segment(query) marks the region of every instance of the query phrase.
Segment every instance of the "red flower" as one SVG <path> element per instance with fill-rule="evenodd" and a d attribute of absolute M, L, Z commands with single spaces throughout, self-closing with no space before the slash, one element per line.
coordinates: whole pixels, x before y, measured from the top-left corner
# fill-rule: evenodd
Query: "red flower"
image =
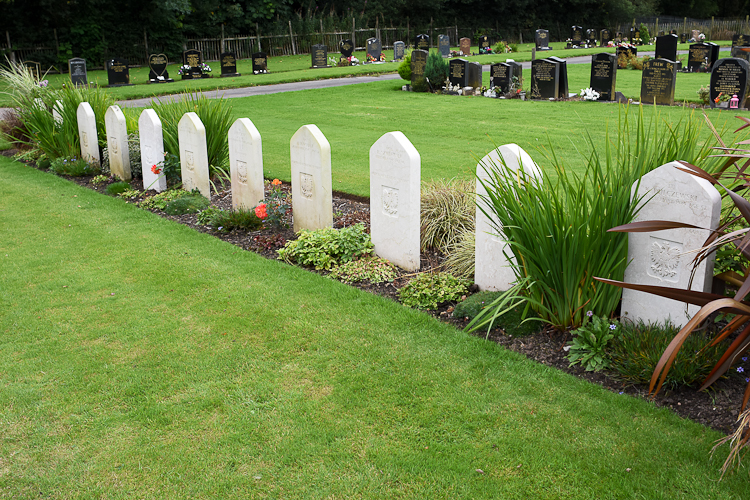
<path fill-rule="evenodd" d="M 274 179 L 271 184 L 274 186 L 278 186 L 282 184 L 282 182 L 278 179 Z"/>
<path fill-rule="evenodd" d="M 257 217 L 261 219 L 266 219 L 267 215 L 266 209 L 267 207 L 265 203 L 263 203 L 256 206 L 254 210 Z"/>
<path fill-rule="evenodd" d="M 162 171 L 162 169 L 158 168 L 158 166 L 157 165 L 153 165 L 151 168 L 152 173 L 156 174 L 157 175 L 161 173 Z"/>

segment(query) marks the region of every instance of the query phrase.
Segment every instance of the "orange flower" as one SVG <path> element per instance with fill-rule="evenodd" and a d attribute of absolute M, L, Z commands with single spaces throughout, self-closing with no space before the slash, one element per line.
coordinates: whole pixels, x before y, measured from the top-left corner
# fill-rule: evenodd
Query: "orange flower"
<path fill-rule="evenodd" d="M 274 179 L 271 184 L 274 186 L 278 186 L 282 184 L 282 182 L 278 179 Z"/>
<path fill-rule="evenodd" d="M 265 203 L 257 205 L 254 210 L 257 217 L 261 219 L 266 219 L 267 215 L 266 209 L 267 207 Z"/>
<path fill-rule="evenodd" d="M 156 175 L 160 174 L 162 170 L 161 169 L 156 166 L 158 165 L 152 165 L 151 169 L 152 173 L 156 174 Z"/>

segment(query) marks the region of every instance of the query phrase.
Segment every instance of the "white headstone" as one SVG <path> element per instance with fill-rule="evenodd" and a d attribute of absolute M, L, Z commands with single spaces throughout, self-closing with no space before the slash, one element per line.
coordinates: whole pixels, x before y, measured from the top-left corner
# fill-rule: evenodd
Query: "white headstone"
<path fill-rule="evenodd" d="M 721 196 L 709 182 L 679 170 L 680 164 L 674 161 L 662 166 L 643 176 L 639 187 L 635 183 L 632 188 L 633 198 L 637 187 L 640 195 L 646 194 L 635 221 L 659 220 L 682 222 L 705 228 L 718 228 L 721 208 Z M 628 234 L 628 256 L 629 264 L 625 272 L 625 282 L 683 289 L 688 289 L 694 253 L 686 253 L 701 247 L 710 233 L 706 230 L 688 229 L 673 229 L 664 231 Z M 682 302 L 624 288 L 622 302 L 622 316 L 631 320 L 655 323 L 670 319 L 677 326 L 683 326 L 699 310 L 698 306 L 688 306 Z M 691 289 L 706 292 L 712 291 L 713 257 L 703 262 L 696 270 Z"/>
<path fill-rule="evenodd" d="M 492 151 L 483 158 L 477 166 L 476 174 L 477 178 L 476 187 L 477 197 L 476 222 L 475 259 L 475 274 L 474 281 L 481 290 L 503 291 L 508 290 L 516 279 L 512 266 L 515 262 L 506 258 L 506 253 L 512 257 L 512 251 L 502 235 L 498 235 L 496 227 L 479 206 L 489 209 L 483 197 L 488 195 L 480 179 L 487 182 L 494 167 L 498 167 L 502 176 L 502 165 L 504 160 L 506 166 L 514 171 L 521 169 L 528 176 L 541 182 L 542 176 L 538 167 L 527 153 L 516 144 L 508 144 L 499 147 Z"/>
<path fill-rule="evenodd" d="M 163 171 L 164 152 L 162 124 L 156 112 L 152 109 L 145 109 L 141 114 L 139 118 L 139 135 L 143 181 L 144 189 L 161 192 L 167 189 L 167 181 Z M 159 173 L 154 172 L 158 169 Z"/>
<path fill-rule="evenodd" d="M 264 200 L 263 163 L 261 136 L 251 120 L 247 118 L 239 118 L 231 127 L 228 134 L 232 196 L 232 205 L 235 210 L 242 208 L 249 209 L 255 207 Z"/>
<path fill-rule="evenodd" d="M 105 113 L 105 126 L 107 137 L 107 142 L 110 170 L 111 174 L 123 180 L 129 180 L 132 178 L 130 166 L 127 126 L 125 117 L 120 107 L 116 105 L 111 105 Z"/>
<path fill-rule="evenodd" d="M 370 149 L 370 204 L 371 236 L 377 255 L 408 271 L 417 271 L 420 267 L 420 207 L 421 157 L 416 149 L 401 131 L 385 133 Z"/>
<path fill-rule="evenodd" d="M 53 118 L 57 124 L 62 124 L 63 120 L 62 114 L 63 110 L 63 104 L 61 100 L 56 100 L 53 106 L 52 112 Z"/>
<path fill-rule="evenodd" d="M 295 133 L 290 142 L 292 192 L 293 218 L 294 222 L 293 227 L 295 232 L 305 229 L 312 230 L 333 226 L 332 201 L 331 152 L 329 143 L 316 125 L 304 125 Z"/>
<path fill-rule="evenodd" d="M 100 164 L 100 159 L 95 115 L 92 108 L 88 102 L 81 102 L 77 109 L 77 118 L 82 158 L 99 166 Z"/>
<path fill-rule="evenodd" d="M 180 155 L 182 183 L 185 190 L 190 191 L 197 188 L 204 197 L 210 199 L 209 169 L 205 127 L 195 112 L 188 112 L 181 119 L 178 125 L 178 135 Z"/>

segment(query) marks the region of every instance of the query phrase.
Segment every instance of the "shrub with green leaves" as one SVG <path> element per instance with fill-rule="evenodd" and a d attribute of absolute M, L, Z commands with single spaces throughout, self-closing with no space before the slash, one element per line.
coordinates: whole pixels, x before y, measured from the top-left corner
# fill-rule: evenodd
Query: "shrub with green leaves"
<path fill-rule="evenodd" d="M 170 189 L 149 197 L 139 202 L 138 206 L 145 209 L 152 209 L 165 210 L 167 204 L 172 201 L 180 198 L 186 195 L 189 192 L 179 189 Z"/>
<path fill-rule="evenodd" d="M 376 256 L 370 256 L 347 262 L 332 268 L 329 277 L 345 283 L 358 283 L 368 281 L 374 284 L 388 282 L 392 282 L 398 275 L 398 271 L 396 267 L 388 261 Z"/>
<path fill-rule="evenodd" d="M 60 157 L 51 161 L 49 169 L 56 174 L 61 175 L 65 175 L 75 177 L 94 175 L 99 173 L 98 165 L 88 162 L 82 158 L 76 157 Z"/>
<path fill-rule="evenodd" d="M 609 346 L 610 368 L 622 379 L 629 382 L 643 384 L 649 383 L 659 360 L 670 343 L 675 337 L 679 329 L 670 323 L 662 324 L 647 324 L 641 321 L 635 324 L 628 322 L 622 323 L 623 333 L 612 341 Z M 711 337 L 701 332 L 695 332 L 686 338 L 685 342 L 677 353 L 675 361 L 667 375 L 664 385 L 673 388 L 686 385 L 691 385 L 701 382 L 707 377 L 721 357 L 729 344 L 725 341 L 710 347 Z"/>
<path fill-rule="evenodd" d="M 422 273 L 405 285 L 399 292 L 399 297 L 402 303 L 407 306 L 430 310 L 437 309 L 440 304 L 451 301 L 455 301 L 459 299 L 468 292 L 469 281 L 457 278 L 448 273 L 442 272 L 439 273 Z"/>
<path fill-rule="evenodd" d="M 164 212 L 170 215 L 179 215 L 197 213 L 204 210 L 210 206 L 209 200 L 197 192 L 193 192 L 182 195 L 181 197 L 169 202 L 165 205 Z"/>
<path fill-rule="evenodd" d="M 401 78 L 410 82 L 411 80 L 411 54 L 406 54 L 403 61 L 398 68 L 398 73 Z"/>
<path fill-rule="evenodd" d="M 129 183 L 121 181 L 110 184 L 107 186 L 105 190 L 107 194 L 112 195 L 117 195 L 127 191 L 131 189 L 131 187 Z"/>
<path fill-rule="evenodd" d="M 425 77 L 428 79 L 434 90 L 439 90 L 443 85 L 448 76 L 449 64 L 448 60 L 443 58 L 438 51 L 432 51 L 428 56 L 425 67 Z"/>
<path fill-rule="evenodd" d="M 374 248 L 369 234 L 365 232 L 364 224 L 358 224 L 340 229 L 336 229 L 329 227 L 312 231 L 303 230 L 298 235 L 297 239 L 286 243 L 285 247 L 278 250 L 279 259 L 291 264 L 295 263 L 300 265 L 313 267 L 318 270 L 322 269 L 329 270 L 334 266 L 371 254 Z"/>
<path fill-rule="evenodd" d="M 240 209 L 227 211 L 211 207 L 201 212 L 198 217 L 198 223 L 207 225 L 218 231 L 229 231 L 237 229 L 254 230 L 262 227 L 262 220 L 257 216 L 253 210 Z"/>
<path fill-rule="evenodd" d="M 589 320 L 584 322 L 582 326 L 572 332 L 573 340 L 568 344 L 569 348 L 567 356 L 571 366 L 578 364 L 584 367 L 586 371 L 599 371 L 609 366 L 609 357 L 607 353 L 607 347 L 609 342 L 620 334 L 621 328 L 619 322 L 596 316 L 589 310 Z"/>
<path fill-rule="evenodd" d="M 445 254 L 451 246 L 458 242 L 460 236 L 466 232 L 475 232 L 475 190 L 473 181 L 453 179 L 447 180 L 440 179 L 423 185 L 421 195 L 421 205 L 420 218 L 421 224 L 420 237 L 422 250 L 435 249 Z"/>

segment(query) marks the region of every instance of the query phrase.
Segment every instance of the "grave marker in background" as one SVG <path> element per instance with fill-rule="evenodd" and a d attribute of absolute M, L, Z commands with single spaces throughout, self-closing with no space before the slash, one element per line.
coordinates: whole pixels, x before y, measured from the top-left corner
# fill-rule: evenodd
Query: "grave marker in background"
<path fill-rule="evenodd" d="M 477 62 L 469 62 L 468 67 L 468 86 L 469 86 L 475 89 L 481 89 L 482 85 L 482 64 Z"/>
<path fill-rule="evenodd" d="M 442 57 L 446 58 L 450 57 L 450 39 L 448 35 L 442 34 L 438 36 L 438 40 L 439 50 Z"/>
<path fill-rule="evenodd" d="M 659 59 L 659 58 L 677 62 L 677 70 L 681 69 L 681 63 L 678 58 L 677 53 L 678 38 L 675 35 L 669 34 L 656 37 L 655 50 L 655 58 Z"/>
<path fill-rule="evenodd" d="M 408 271 L 417 271 L 420 267 L 420 204 L 421 162 L 420 155 L 402 132 L 391 132 L 383 135 L 370 149 L 370 212 L 372 241 L 377 255 Z"/>
<path fill-rule="evenodd" d="M 81 102 L 77 109 L 77 120 L 81 150 L 81 157 L 85 160 L 98 166 L 100 165 L 100 157 L 96 124 L 96 118 L 92 108 L 88 102 Z"/>
<path fill-rule="evenodd" d="M 600 33 L 600 46 L 602 47 L 606 47 L 611 40 L 612 42 L 612 35 L 610 30 L 606 29 L 602 29 Z"/>
<path fill-rule="evenodd" d="M 721 195 L 708 181 L 679 170 L 683 166 L 677 162 L 672 162 L 655 169 L 641 178 L 639 187 L 636 182 L 632 187 L 633 199 L 637 187 L 639 196 L 645 195 L 642 208 L 636 217 L 635 221 L 666 220 L 686 223 L 701 227 L 714 229 L 718 226 L 721 208 Z M 691 274 L 693 254 L 685 253 L 701 247 L 709 234 L 709 230 L 689 229 L 673 229 L 664 231 L 628 234 L 628 263 L 624 281 L 628 283 L 663 286 L 687 290 Z M 646 293 L 624 289 L 622 299 L 622 317 L 633 321 L 662 322 L 669 318 L 678 327 L 682 326 L 698 311 L 700 307 Z M 714 259 L 713 255 L 697 268 L 691 289 L 700 291 L 711 292 Z"/>
<path fill-rule="evenodd" d="M 549 31 L 544 29 L 538 29 L 535 33 L 535 42 L 536 50 L 552 50 L 549 46 Z"/>
<path fill-rule="evenodd" d="M 167 56 L 163 54 L 153 54 L 149 56 L 148 64 L 150 69 L 149 74 L 149 83 L 164 83 L 173 82 L 174 80 L 170 78 L 167 70 L 168 62 Z"/>
<path fill-rule="evenodd" d="M 201 78 L 203 74 L 200 66 L 203 63 L 202 52 L 196 49 L 190 49 L 183 52 L 183 65 L 186 65 L 190 67 L 189 73 L 183 75 L 183 79 L 197 78 Z"/>
<path fill-rule="evenodd" d="M 221 77 L 234 77 L 241 76 L 241 74 L 237 73 L 237 61 L 236 56 L 234 52 L 225 52 L 220 55 Z"/>
<path fill-rule="evenodd" d="M 421 50 L 425 50 L 429 51 L 430 47 L 430 37 L 425 34 L 418 34 L 415 38 L 415 48 Z"/>
<path fill-rule="evenodd" d="M 653 59 L 645 62 L 643 67 L 641 91 L 640 98 L 642 103 L 647 104 L 673 105 L 674 101 L 676 74 L 676 62 L 664 59 Z"/>
<path fill-rule="evenodd" d="M 372 38 L 367 40 L 367 54 L 376 61 L 380 61 L 381 56 L 382 52 L 382 48 L 381 41 L 377 38 Z"/>
<path fill-rule="evenodd" d="M 569 97 L 569 92 L 567 70 L 567 64 L 565 60 L 555 56 L 551 56 L 547 59 L 558 65 L 559 82 L 559 86 L 558 95 L 555 99 L 564 99 Z"/>
<path fill-rule="evenodd" d="M 728 107 L 728 102 L 724 102 L 716 103 L 715 101 L 722 93 L 731 98 L 733 94 L 738 96 L 739 102 L 739 108 L 745 108 L 748 88 L 748 75 L 750 72 L 750 63 L 743 59 L 733 58 L 725 58 L 717 61 L 711 73 L 709 92 L 710 102 L 711 107 Z"/>
<path fill-rule="evenodd" d="M 257 52 L 252 54 L 252 69 L 254 74 L 268 74 L 267 60 L 268 62 L 267 56 L 265 52 Z"/>
<path fill-rule="evenodd" d="M 731 47 L 740 46 L 750 46 L 750 35 L 736 33 L 732 38 L 732 43 Z"/>
<path fill-rule="evenodd" d="M 497 63 L 490 66 L 490 88 L 494 88 L 501 93 L 505 94 L 509 93 L 512 82 L 512 70 L 510 65 L 506 63 Z"/>
<path fill-rule="evenodd" d="M 465 37 L 460 39 L 460 50 L 463 55 L 467 56 L 471 55 L 471 40 Z"/>
<path fill-rule="evenodd" d="M 572 26 L 571 31 L 571 41 L 573 45 L 580 46 L 584 44 L 584 37 L 583 28 L 580 26 Z"/>
<path fill-rule="evenodd" d="M 689 45 L 689 52 L 687 64 L 687 68 L 689 72 L 701 72 L 706 71 L 710 68 L 711 60 L 711 47 L 706 43 L 700 42 Z M 704 69 L 703 64 L 708 66 Z"/>
<path fill-rule="evenodd" d="M 491 45 L 490 41 L 489 36 L 485 35 L 481 35 L 478 40 L 479 50 L 481 54 L 483 51 L 487 51 L 487 49 L 491 49 Z"/>
<path fill-rule="evenodd" d="M 206 130 L 196 112 L 187 112 L 180 120 L 178 126 L 178 134 L 181 170 L 183 189 L 190 191 L 197 188 L 202 195 L 210 200 L 209 166 L 206 139 Z"/>
<path fill-rule="evenodd" d="M 293 228 L 295 232 L 305 229 L 312 230 L 333 226 L 332 200 L 331 157 L 330 144 L 316 125 L 304 125 L 295 133 L 290 142 L 293 216 L 294 221 Z"/>
<path fill-rule="evenodd" d="M 108 155 L 111 174 L 124 181 L 132 179 L 129 154 L 127 126 L 125 117 L 120 107 L 116 105 L 112 105 L 107 110 L 105 114 L 105 127 L 107 138 Z"/>
<path fill-rule="evenodd" d="M 108 86 L 112 87 L 127 86 L 131 85 L 129 77 L 129 67 L 127 59 L 113 58 L 105 63 L 108 77 Z"/>
<path fill-rule="evenodd" d="M 351 56 L 355 48 L 354 43 L 351 39 L 342 39 L 339 44 L 339 50 L 342 56 L 347 58 Z"/>
<path fill-rule="evenodd" d="M 459 85 L 461 88 L 469 86 L 468 61 L 460 58 L 450 60 L 449 65 L 449 83 L 454 86 Z"/>
<path fill-rule="evenodd" d="M 30 61 L 24 61 L 23 64 L 24 68 L 37 80 L 40 80 L 42 75 L 41 70 L 41 64 L 38 62 L 28 60 Z"/>
<path fill-rule="evenodd" d="M 617 62 L 617 58 L 614 54 L 608 53 L 600 53 L 592 56 L 590 83 L 590 87 L 601 95 L 599 100 L 604 101 L 613 101 L 615 97 Z"/>
<path fill-rule="evenodd" d="M 595 29 L 587 29 L 586 31 L 587 43 L 590 47 L 596 46 L 596 43 L 597 33 Z"/>
<path fill-rule="evenodd" d="M 85 59 L 79 58 L 73 58 L 68 61 L 69 73 L 71 81 L 74 86 L 83 85 L 87 85 L 87 72 L 86 63 Z"/>
<path fill-rule="evenodd" d="M 311 50 L 312 68 L 325 68 L 330 67 L 328 64 L 328 59 L 327 46 L 322 44 L 316 44 L 312 46 Z"/>
<path fill-rule="evenodd" d="M 531 99 L 542 99 L 557 98 L 559 94 L 560 82 L 559 65 L 547 59 L 535 59 L 531 65 Z"/>
<path fill-rule="evenodd" d="M 394 43 L 394 61 L 403 61 L 405 54 L 405 43 L 402 41 L 398 41 Z"/>
<path fill-rule="evenodd" d="M 254 208 L 264 200 L 263 160 L 261 136 L 254 124 L 247 118 L 238 118 L 229 130 L 228 137 L 232 199 L 232 206 L 234 210 L 244 209 L 248 210 Z"/>
<path fill-rule="evenodd" d="M 139 134 L 141 157 L 141 163 L 144 189 L 159 192 L 167 190 L 167 181 L 163 171 L 164 152 L 162 123 L 155 111 L 152 109 L 145 109 L 141 114 L 139 118 Z"/>
<path fill-rule="evenodd" d="M 428 52 L 423 50 L 413 50 L 411 56 L 411 71 L 412 69 L 411 81 L 412 85 L 422 80 L 424 80 L 425 76 L 425 70 Z"/>

